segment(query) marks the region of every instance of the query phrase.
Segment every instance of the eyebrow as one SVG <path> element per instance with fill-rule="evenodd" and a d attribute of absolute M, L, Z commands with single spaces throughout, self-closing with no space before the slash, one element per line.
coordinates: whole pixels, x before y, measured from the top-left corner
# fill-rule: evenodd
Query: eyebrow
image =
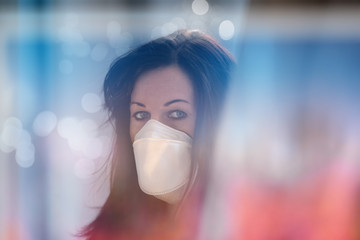
<path fill-rule="evenodd" d="M 168 106 L 174 103 L 179 102 L 184 102 L 189 104 L 189 102 L 185 100 L 181 99 L 174 99 L 176 100 L 172 100 L 164 104 L 164 106 Z"/>
<path fill-rule="evenodd" d="M 182 102 L 190 104 L 188 101 L 181 99 L 176 99 L 172 100 L 168 102 L 165 103 L 164 106 L 168 106 L 174 103 L 178 102 Z M 146 105 L 142 103 L 138 102 L 134 102 L 136 101 L 130 103 L 133 104 L 137 105 L 141 107 L 146 107 Z"/>
<path fill-rule="evenodd" d="M 131 102 L 131 104 L 133 104 L 143 107 L 147 107 L 143 104 L 138 102 Z"/>

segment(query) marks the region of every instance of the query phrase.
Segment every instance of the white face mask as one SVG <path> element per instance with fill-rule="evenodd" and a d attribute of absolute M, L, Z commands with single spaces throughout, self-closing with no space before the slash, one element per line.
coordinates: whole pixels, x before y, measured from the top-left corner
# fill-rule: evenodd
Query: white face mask
<path fill-rule="evenodd" d="M 139 184 L 143 192 L 156 197 L 171 204 L 177 203 L 181 200 L 185 187 L 188 182 L 190 177 L 191 159 L 191 152 L 192 138 L 185 133 L 165 125 L 158 121 L 151 119 L 144 125 L 136 135 L 133 144 L 134 153 Z"/>

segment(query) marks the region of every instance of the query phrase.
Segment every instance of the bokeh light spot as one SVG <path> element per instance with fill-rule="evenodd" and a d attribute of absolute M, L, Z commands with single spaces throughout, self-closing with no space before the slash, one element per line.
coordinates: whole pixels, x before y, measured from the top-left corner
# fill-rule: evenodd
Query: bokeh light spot
<path fill-rule="evenodd" d="M 23 125 L 21 121 L 22 120 L 17 119 L 19 118 L 13 117 L 9 117 L 9 118 L 5 120 L 4 125 L 4 127 L 9 126 L 13 126 L 17 128 L 21 129 Z"/>
<path fill-rule="evenodd" d="M 84 156 L 90 159 L 94 159 L 100 157 L 102 154 L 103 148 L 103 144 L 100 139 L 95 138 L 91 138 L 93 139 L 88 139 L 88 140 L 84 146 L 83 152 Z"/>
<path fill-rule="evenodd" d="M 75 151 L 84 151 L 86 148 L 90 140 L 95 138 L 98 132 L 97 133 L 98 126 L 96 122 L 90 119 L 85 119 L 80 121 L 76 119 L 71 117 L 67 117 L 59 121 L 58 128 L 58 132 L 60 136 L 66 139 L 70 148 Z M 100 153 L 95 153 L 96 157 L 101 154 L 102 148 L 101 145 Z M 92 151 L 96 152 L 99 150 L 95 149 Z M 92 156 L 94 154 L 88 154 Z"/>
<path fill-rule="evenodd" d="M 192 9 L 195 14 L 199 15 L 203 15 L 207 13 L 209 9 L 209 5 L 207 1 L 205 0 L 194 0 L 192 4 Z"/>
<path fill-rule="evenodd" d="M 77 128 L 78 123 L 76 119 L 71 117 L 67 117 L 62 119 L 61 119 L 58 124 L 57 131 L 60 136 L 66 139 L 70 137 Z"/>
<path fill-rule="evenodd" d="M 107 36 L 109 40 L 110 45 L 115 48 L 117 47 L 118 43 L 121 38 L 121 26 L 119 22 L 115 21 L 110 21 L 107 25 Z"/>
<path fill-rule="evenodd" d="M 95 135 L 97 130 L 98 130 L 98 126 L 96 122 L 94 120 L 90 119 L 83 119 L 83 120 L 79 122 L 81 130 L 87 133 L 88 135 L 93 136 Z"/>
<path fill-rule="evenodd" d="M 234 37 L 235 29 L 234 24 L 229 20 L 225 20 L 221 22 L 219 26 L 219 33 L 220 37 L 224 40 L 229 40 Z"/>
<path fill-rule="evenodd" d="M 95 45 L 95 46 L 92 50 L 91 54 L 91 58 L 95 61 L 101 61 L 105 59 L 108 53 L 108 49 L 106 45 L 101 43 L 99 43 Z"/>
<path fill-rule="evenodd" d="M 5 153 L 10 153 L 15 150 L 14 148 L 4 144 L 1 140 L 0 142 L 0 150 Z"/>
<path fill-rule="evenodd" d="M 27 168 L 32 166 L 35 160 L 35 150 L 34 145 L 30 142 L 25 141 L 21 141 L 21 143 L 16 150 L 16 154 L 15 157 L 16 161 L 20 167 Z"/>
<path fill-rule="evenodd" d="M 176 25 L 178 29 L 185 29 L 186 27 L 186 23 L 184 19 L 180 17 L 176 17 L 172 19 L 172 23 Z"/>
<path fill-rule="evenodd" d="M 33 130 L 35 134 L 41 137 L 43 137 L 47 136 L 53 131 L 56 126 L 57 122 L 57 118 L 55 114 L 52 112 L 48 111 L 44 111 L 44 112 L 39 113 L 35 119 L 33 125 Z"/>
<path fill-rule="evenodd" d="M 81 100 L 81 105 L 84 110 L 89 113 L 95 113 L 101 110 L 102 106 L 100 97 L 97 94 L 93 93 L 88 93 L 84 94 Z"/>
<path fill-rule="evenodd" d="M 178 31 L 178 28 L 174 23 L 170 22 L 166 23 L 165 23 L 162 28 L 161 30 L 161 34 L 164 36 L 172 33 L 176 31 L 177 29 Z"/>
<path fill-rule="evenodd" d="M 4 124 L 3 129 L 1 133 L 1 142 L 5 145 L 4 150 L 10 152 L 18 146 L 19 141 L 20 141 L 23 130 L 22 129 L 22 124 L 20 120 L 14 117 L 11 117 L 6 120 Z"/>

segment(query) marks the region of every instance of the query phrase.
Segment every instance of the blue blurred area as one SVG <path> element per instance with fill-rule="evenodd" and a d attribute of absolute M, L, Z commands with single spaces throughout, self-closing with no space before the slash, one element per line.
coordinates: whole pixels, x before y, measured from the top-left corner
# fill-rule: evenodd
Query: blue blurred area
<path fill-rule="evenodd" d="M 39 37 L 38 38 L 28 39 L 9 39 L 7 46 L 7 55 L 9 70 L 14 79 L 17 84 L 18 88 L 17 94 L 18 98 L 18 106 L 17 108 L 22 119 L 28 118 L 33 119 L 37 111 L 51 107 L 51 94 L 53 90 L 52 87 L 54 83 L 52 74 L 54 73 L 54 58 L 57 54 L 56 52 L 57 48 L 53 41 Z"/>
<path fill-rule="evenodd" d="M 333 94 L 334 97 L 346 97 L 350 101 L 355 101 L 359 99 L 360 81 L 360 70 L 359 66 L 360 58 L 360 43 L 358 39 L 341 39 L 321 38 L 285 39 L 280 37 L 267 38 L 246 38 L 238 44 L 241 46 L 238 52 L 237 58 L 239 65 L 239 79 L 235 79 L 234 84 L 239 84 L 237 91 L 250 91 L 247 87 L 251 87 L 254 91 L 269 90 L 278 95 L 302 95 L 304 98 L 309 91 L 319 88 L 319 97 L 321 97 L 321 93 Z M 243 97 L 238 95 L 240 99 Z"/>

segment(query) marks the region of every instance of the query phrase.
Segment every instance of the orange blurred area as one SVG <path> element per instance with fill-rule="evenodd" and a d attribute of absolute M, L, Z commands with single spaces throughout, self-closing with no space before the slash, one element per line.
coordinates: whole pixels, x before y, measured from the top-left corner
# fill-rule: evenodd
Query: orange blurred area
<path fill-rule="evenodd" d="M 271 240 L 280 239 L 302 239 L 313 240 L 328 239 L 330 240 L 359 239 L 359 222 L 360 218 L 359 211 L 359 171 L 339 161 L 326 168 L 308 177 L 303 181 L 296 182 L 287 186 L 280 186 L 272 185 L 268 183 L 239 177 L 239 181 L 230 188 L 228 194 L 229 221 L 231 226 L 229 230 L 229 239 L 243 239 L 254 240 L 267 239 Z"/>

